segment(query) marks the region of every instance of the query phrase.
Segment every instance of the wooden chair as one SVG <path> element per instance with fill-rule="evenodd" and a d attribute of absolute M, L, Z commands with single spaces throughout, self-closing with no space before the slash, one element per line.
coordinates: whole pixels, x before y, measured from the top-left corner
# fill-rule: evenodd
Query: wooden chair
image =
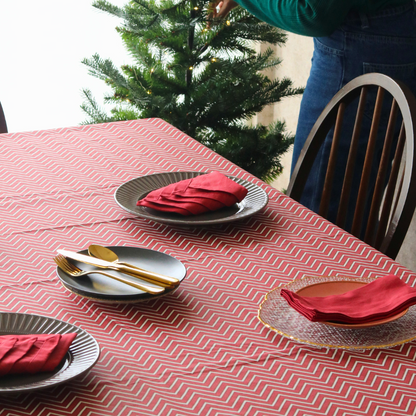
<path fill-rule="evenodd" d="M 1 103 L 0 104 L 0 134 L 3 133 L 7 133 L 8 131 L 5 117 Z"/>
<path fill-rule="evenodd" d="M 395 258 L 401 246 L 412 218 L 416 204 L 416 172 L 414 166 L 416 159 L 415 147 L 416 99 L 404 84 L 381 74 L 373 73 L 357 77 L 340 90 L 333 98 L 324 110 L 313 127 L 302 150 L 293 172 L 287 192 L 289 196 L 299 201 L 314 160 L 329 131 L 333 128 L 333 137 L 319 210 L 319 214 L 326 218 L 331 200 L 333 178 L 335 173 L 339 174 L 339 164 L 337 164 L 337 151 L 342 129 L 343 116 L 347 108 L 353 106 L 356 113 L 345 170 L 342 170 L 343 180 L 342 190 L 338 192 L 336 224 L 350 232 L 390 257 Z M 371 127 L 365 138 L 367 149 L 363 166 L 356 166 L 356 153 L 359 141 L 362 146 L 362 132 L 360 137 L 364 114 L 368 109 L 367 97 L 371 89 L 376 89 L 374 108 L 372 114 Z M 379 154 L 375 156 L 379 124 L 383 118 L 381 114 L 385 111 L 386 103 L 390 107 L 387 126 L 383 135 Z M 359 188 L 354 191 L 353 179 L 356 169 L 359 169 Z M 370 173 L 375 167 L 377 173 L 370 181 Z M 346 229 L 346 219 L 350 214 L 350 225 Z"/>

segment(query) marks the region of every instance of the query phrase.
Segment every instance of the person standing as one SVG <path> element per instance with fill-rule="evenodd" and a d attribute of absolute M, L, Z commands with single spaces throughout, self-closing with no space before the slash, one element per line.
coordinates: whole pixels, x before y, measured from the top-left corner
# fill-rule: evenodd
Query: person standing
<path fill-rule="evenodd" d="M 213 17 L 223 18 L 235 7 L 240 5 L 265 22 L 290 32 L 313 37 L 314 47 L 311 69 L 302 99 L 292 158 L 292 173 L 308 135 L 317 119 L 325 107 L 336 93 L 351 80 L 365 73 L 378 72 L 404 82 L 416 96 L 416 3 L 412 0 L 242 0 L 223 0 L 210 3 L 214 9 Z M 318 213 L 320 199 L 333 135 L 330 131 L 321 149 L 309 176 L 300 203 Z M 343 136 L 338 164 L 341 168 L 346 162 L 351 134 Z M 354 121 L 354 114 L 345 114 L 343 127 L 351 132 Z M 339 198 L 342 184 L 341 174 L 339 179 L 334 182 L 335 201 Z M 363 161 L 365 154 L 365 145 L 360 147 L 357 157 L 358 164 Z M 330 208 L 328 219 L 335 222 L 336 202 Z M 372 108 L 368 108 L 367 125 L 363 127 L 369 129 L 369 122 Z"/>

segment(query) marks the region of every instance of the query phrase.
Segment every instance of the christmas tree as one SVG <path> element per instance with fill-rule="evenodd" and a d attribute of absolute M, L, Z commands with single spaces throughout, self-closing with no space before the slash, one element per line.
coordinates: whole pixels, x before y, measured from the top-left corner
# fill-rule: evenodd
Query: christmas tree
<path fill-rule="evenodd" d="M 301 89 L 293 88 L 290 79 L 271 80 L 261 72 L 279 65 L 281 61 L 275 57 L 271 48 L 261 54 L 257 54 L 253 46 L 259 42 L 283 45 L 286 36 L 278 29 L 263 23 L 240 7 L 233 9 L 225 19 L 213 19 L 211 2 L 199 0 L 186 1 L 174 0 L 132 0 L 121 9 L 104 0 L 98 0 L 92 6 L 123 19 L 123 25 L 117 28 L 134 63 L 117 69 L 111 60 L 96 55 L 83 61 L 89 68 L 90 74 L 105 81 L 112 88 L 112 93 L 104 98 L 105 102 L 115 105 L 109 115 L 99 106 L 89 90 L 84 90 L 85 101 L 81 107 L 90 117 L 85 123 L 95 123 L 153 117 L 161 118 L 251 173 L 264 180 L 272 180 L 282 171 L 280 156 L 285 153 L 293 142 L 293 137 L 285 131 L 284 121 L 267 126 L 249 126 L 247 122 L 267 105 L 279 101 L 284 97 L 302 93 Z"/>

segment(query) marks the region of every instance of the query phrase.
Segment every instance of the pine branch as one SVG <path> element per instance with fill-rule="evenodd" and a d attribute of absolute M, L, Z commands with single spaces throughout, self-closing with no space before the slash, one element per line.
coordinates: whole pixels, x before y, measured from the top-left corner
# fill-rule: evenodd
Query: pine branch
<path fill-rule="evenodd" d="M 101 109 L 93 97 L 91 91 L 87 89 L 83 89 L 84 102 L 80 107 L 86 114 L 90 116 L 90 119 L 83 122 L 82 124 L 101 123 L 115 121 L 111 117 L 107 116 L 104 110 Z"/>

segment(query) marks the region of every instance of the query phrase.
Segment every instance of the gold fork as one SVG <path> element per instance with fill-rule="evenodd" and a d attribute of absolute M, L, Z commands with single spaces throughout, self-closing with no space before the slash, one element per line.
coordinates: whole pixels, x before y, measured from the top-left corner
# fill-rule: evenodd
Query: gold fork
<path fill-rule="evenodd" d="M 96 273 L 109 277 L 136 288 L 143 291 L 147 292 L 151 294 L 159 294 L 165 291 L 165 287 L 155 287 L 133 282 L 120 276 L 118 276 L 99 270 L 92 270 L 84 271 L 80 269 L 76 266 L 68 261 L 65 257 L 61 255 L 57 255 L 53 259 L 59 268 L 66 273 L 74 277 L 81 277 L 89 274 Z"/>

